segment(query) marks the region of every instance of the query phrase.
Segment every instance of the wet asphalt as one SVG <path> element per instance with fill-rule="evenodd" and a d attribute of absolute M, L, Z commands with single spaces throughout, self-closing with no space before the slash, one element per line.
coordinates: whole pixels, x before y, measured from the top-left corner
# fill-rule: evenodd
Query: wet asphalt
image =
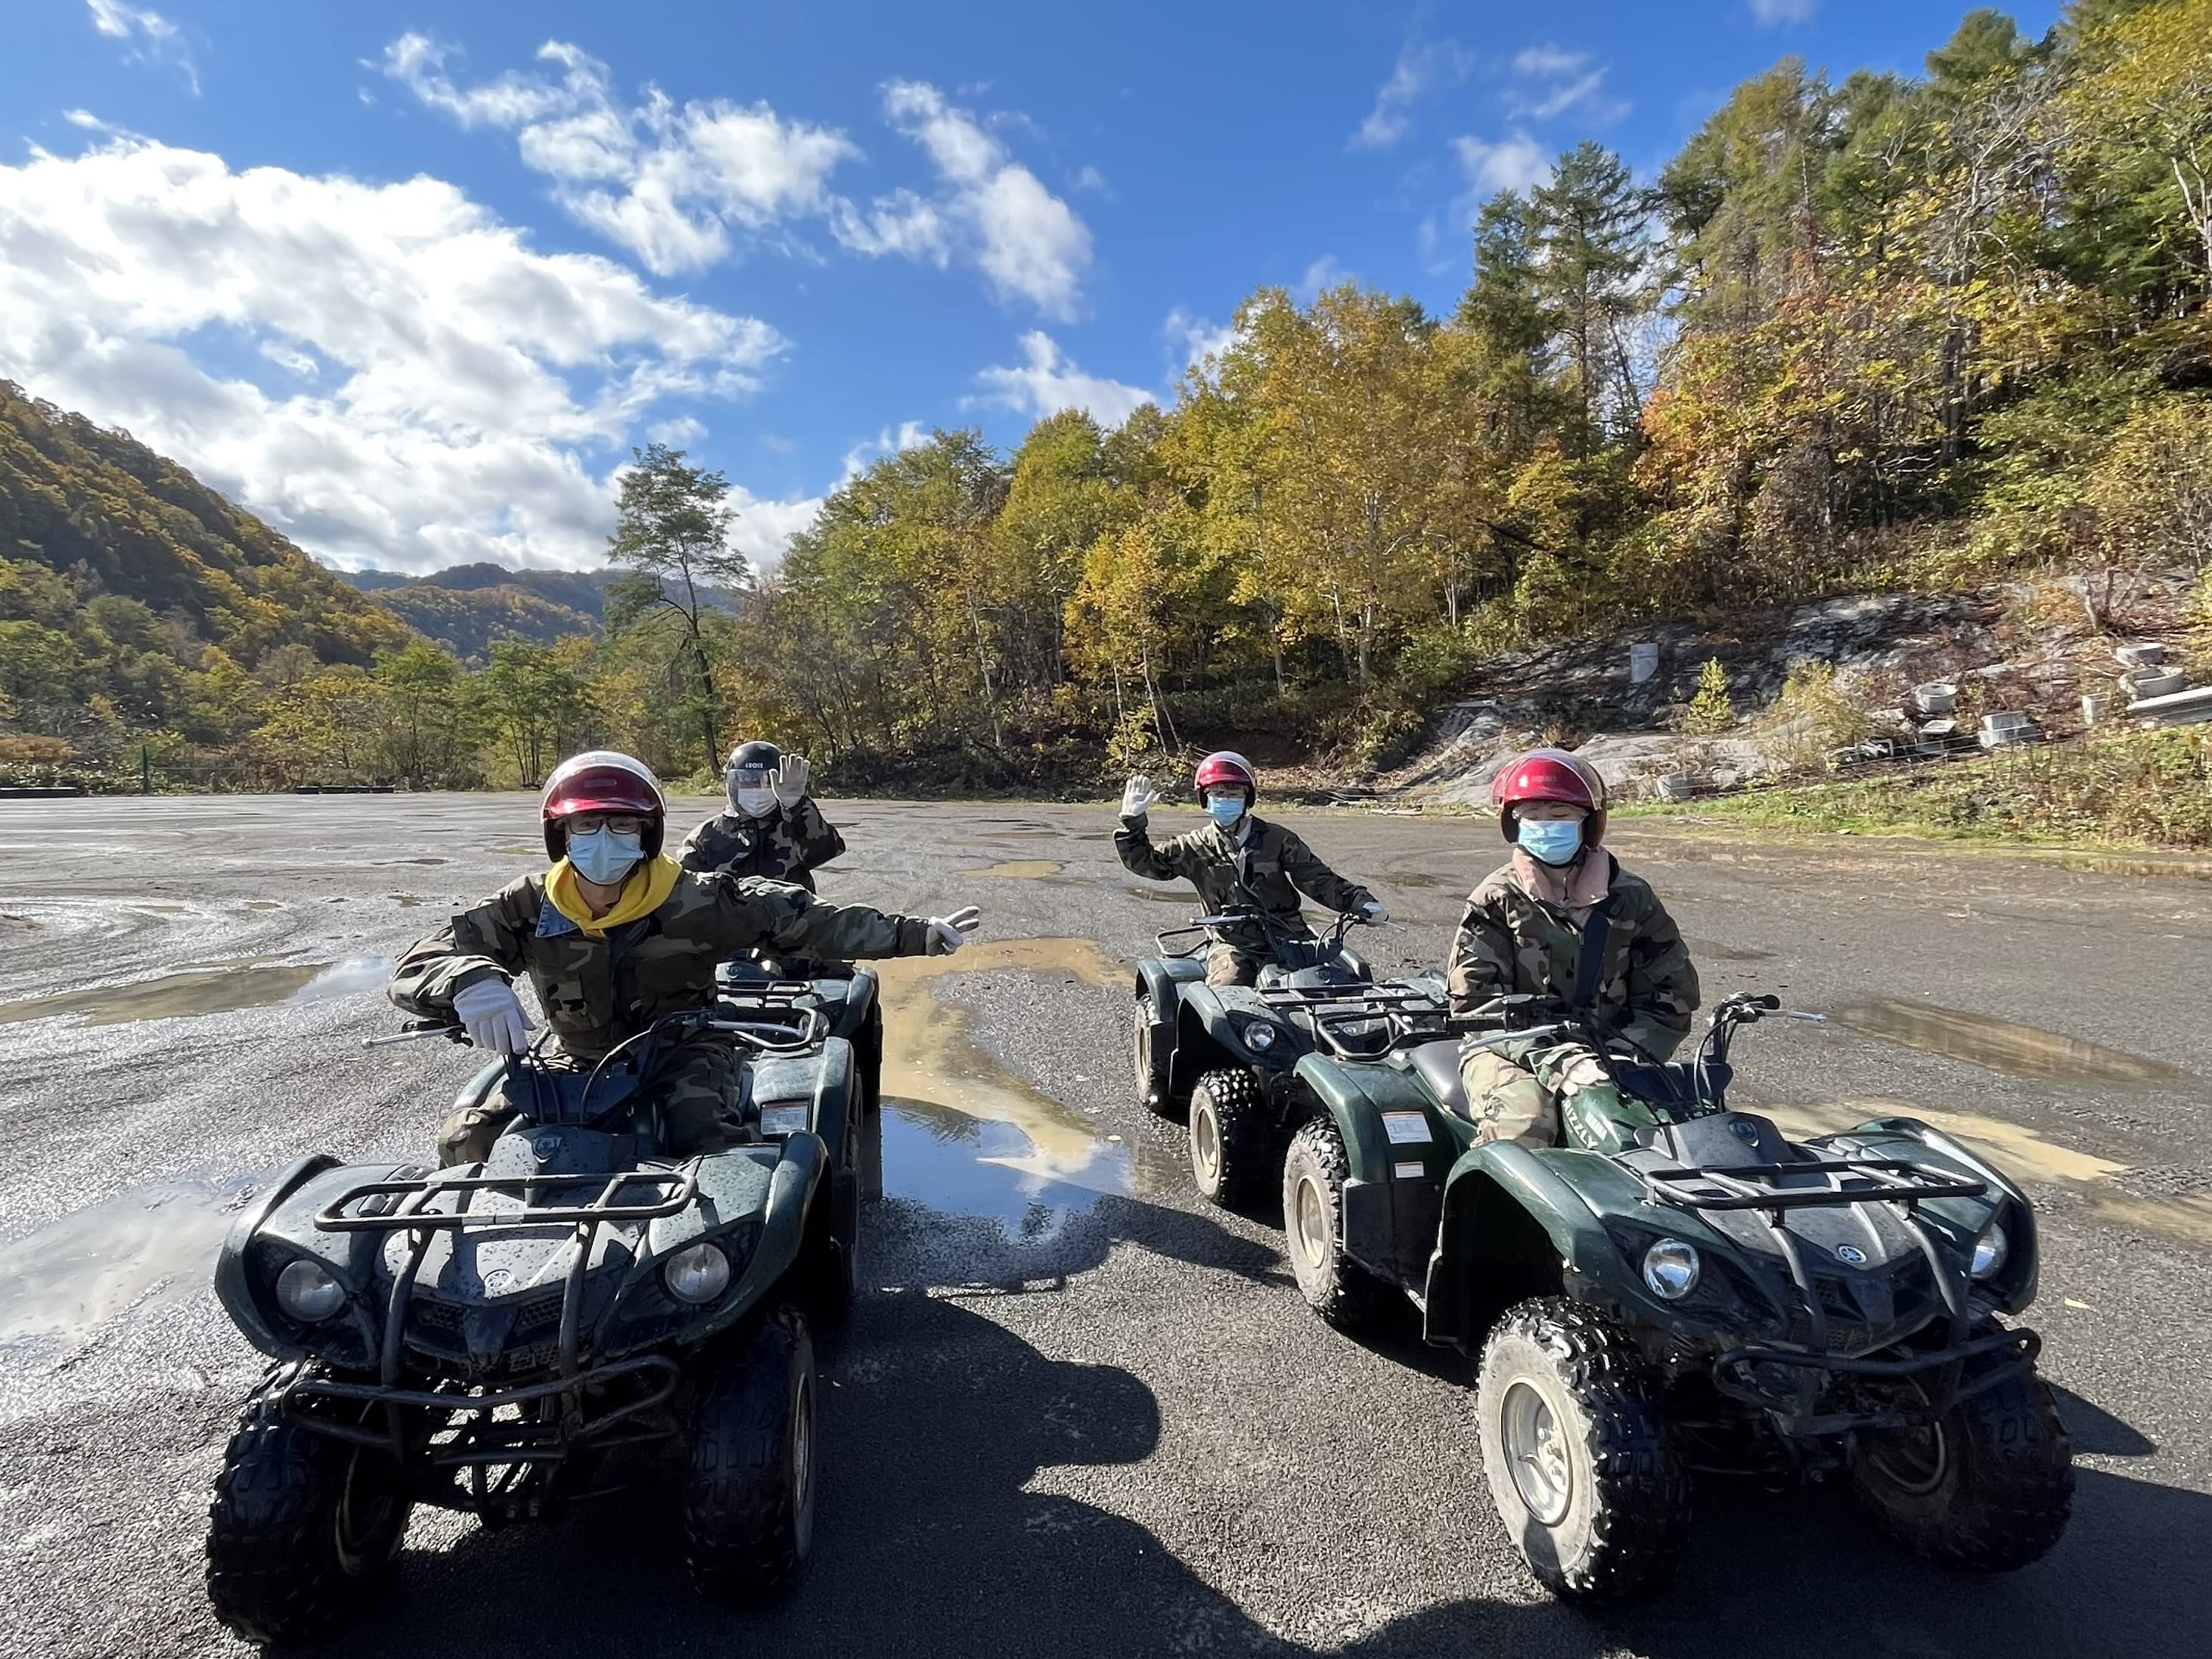
<path fill-rule="evenodd" d="M 1617 850 L 1657 884 L 1693 945 L 1709 997 L 1756 985 L 1838 1021 L 1753 1030 L 1737 1048 L 1744 1100 L 1809 1126 L 1911 1109 L 1975 1139 L 2029 1182 L 2042 1213 L 2044 1368 L 2059 1388 L 2080 1469 L 2074 1525 L 2051 1559 L 2009 1578 L 1959 1579 L 1915 1565 L 1878 1541 L 1838 1492 L 1771 1495 L 1706 1482 L 1682 1581 L 1656 1606 L 1601 1617 L 1559 1607 L 1535 1590 L 1492 1516 L 1474 1448 L 1465 1362 L 1401 1335 L 1363 1346 L 1313 1320 L 1290 1281 L 1277 1214 L 1211 1212 L 1189 1191 L 1176 1133 L 1138 1109 L 1127 1086 L 1126 966 L 1191 908 L 1125 874 L 1112 857 L 1109 808 L 832 805 L 854 853 L 823 874 L 825 897 L 923 912 L 982 905 L 985 942 L 950 965 L 892 975 L 880 1199 L 868 1207 L 868 1291 L 849 1334 L 824 1351 L 823 1486 L 811 1577 L 787 1608 L 732 1617 L 692 1599 L 665 1481 L 576 1509 L 550 1528 L 499 1530 L 418 1515 L 391 1598 L 324 1651 L 335 1655 L 811 1654 L 1053 1656 L 1211 1653 L 1665 1656 L 2201 1654 L 2212 1647 L 2212 882 L 2147 867 L 1869 842 L 1755 842 L 1715 825 L 1624 825 Z M 0 803 L 0 1650 L 13 1655 L 201 1655 L 239 1650 L 208 1613 L 198 1579 L 207 1494 L 239 1404 L 260 1368 L 205 1288 L 228 1206 L 301 1152 L 419 1156 L 470 1058 L 441 1044 L 362 1050 L 395 1019 L 378 993 L 384 962 L 452 908 L 541 862 L 532 803 L 520 796 Z M 1443 959 L 1462 896 L 1498 850 L 1476 821 L 1291 813 L 1325 859 L 1375 885 L 1410 931 L 1366 938 L 1386 969 Z"/>

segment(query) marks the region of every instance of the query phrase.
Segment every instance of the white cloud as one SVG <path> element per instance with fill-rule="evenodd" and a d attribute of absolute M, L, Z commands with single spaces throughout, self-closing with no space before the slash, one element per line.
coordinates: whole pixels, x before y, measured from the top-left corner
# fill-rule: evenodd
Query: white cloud
<path fill-rule="evenodd" d="M 1091 191 L 1103 193 L 1109 191 L 1109 186 L 1103 174 L 1094 165 L 1085 165 L 1073 181 L 1072 188 L 1078 191 Z"/>
<path fill-rule="evenodd" d="M 1820 0 L 1749 0 L 1751 11 L 1756 22 L 1762 27 L 1772 27 L 1808 21 L 1816 10 Z"/>
<path fill-rule="evenodd" d="M 1462 174 L 1472 193 L 1485 198 L 1504 190 L 1524 191 L 1549 175 L 1552 166 L 1550 154 L 1528 134 L 1516 130 L 1495 143 L 1465 135 L 1453 140 L 1453 148 Z"/>
<path fill-rule="evenodd" d="M 103 131 L 107 130 L 107 124 L 89 112 L 81 108 L 74 108 L 64 112 L 63 118 L 70 125 L 88 131 Z"/>
<path fill-rule="evenodd" d="M 649 441 L 679 448 L 693 444 L 707 434 L 708 429 L 702 422 L 691 416 L 681 416 L 655 422 L 647 428 L 646 435 Z"/>
<path fill-rule="evenodd" d="M 751 389 L 784 343 L 769 325 L 653 292 L 631 271 L 599 257 L 535 253 L 520 234 L 448 184 L 426 176 L 386 185 L 264 167 L 234 173 L 216 155 L 124 137 L 68 159 L 37 151 L 21 166 L 0 166 L 0 374 L 100 422 L 125 426 L 313 550 L 337 562 L 420 570 L 485 558 L 513 565 L 599 565 L 613 516 L 607 466 L 658 404 L 671 396 L 730 396 Z M 274 391 L 196 362 L 195 349 L 209 337 L 245 343 L 299 380 Z M 765 534 L 798 507 L 769 503 L 749 533 Z"/>
<path fill-rule="evenodd" d="M 1019 367 L 993 366 L 980 371 L 975 379 L 988 390 L 979 401 L 1006 407 L 1040 418 L 1068 409 L 1083 409 L 1103 426 L 1117 426 L 1139 407 L 1155 399 L 1152 393 L 1132 386 L 1084 374 L 1062 355 L 1056 343 L 1042 331 L 1029 331 L 1020 337 L 1019 343 L 1024 361 Z"/>
<path fill-rule="evenodd" d="M 1345 270 L 1333 254 L 1324 254 L 1311 262 L 1293 288 L 1293 293 L 1309 302 L 1323 290 L 1339 286 L 1353 278 L 1353 274 Z"/>
<path fill-rule="evenodd" d="M 1347 149 L 1387 149 L 1395 145 L 1410 129 L 1412 108 L 1424 97 L 1462 84 L 1475 66 L 1477 56 L 1448 38 L 1438 41 L 1409 41 L 1401 51 L 1390 76 L 1378 88 L 1373 107 L 1347 142 Z"/>
<path fill-rule="evenodd" d="M 195 64 L 176 25 L 154 10 L 123 3 L 123 0 L 86 0 L 91 21 L 99 35 L 126 43 L 126 61 L 171 64 L 183 75 L 195 96 L 200 89 Z"/>
<path fill-rule="evenodd" d="M 957 255 L 979 266 L 998 295 L 1026 301 L 1052 317 L 1071 316 L 1092 255 L 1089 229 L 969 111 L 951 106 L 928 83 L 895 81 L 884 88 L 884 118 L 929 158 L 938 185 L 928 195 L 899 185 L 860 204 L 829 187 L 840 167 L 866 158 L 844 131 L 784 118 L 764 102 L 742 106 L 719 99 L 677 104 L 650 83 L 635 106 L 617 100 L 605 64 L 572 45 L 553 40 L 538 49 L 539 70 L 507 72 L 473 86 L 458 83 L 447 70 L 448 47 L 411 32 L 386 46 L 382 71 L 461 125 L 514 131 L 524 163 L 553 180 L 555 198 L 568 212 L 663 275 L 703 269 L 730 257 L 738 238 L 799 250 L 786 226 L 818 219 L 847 250 L 868 257 L 897 256 L 945 269 Z M 1022 118 L 1004 114 L 1000 125 L 1021 126 Z"/>
<path fill-rule="evenodd" d="M 942 186 L 937 201 L 878 198 L 874 211 L 890 214 L 895 224 L 916 228 L 915 243 L 933 251 L 941 264 L 947 243 L 957 242 L 968 250 L 1000 296 L 1024 299 L 1048 315 L 1064 319 L 1073 315 L 1092 254 L 1091 232 L 1065 201 L 1054 195 L 966 110 L 948 105 L 935 87 L 915 82 L 893 82 L 884 88 L 885 118 L 929 156 Z M 876 251 L 866 241 L 850 242 L 863 251 Z"/>
<path fill-rule="evenodd" d="M 565 210 L 663 275 L 705 268 L 729 256 L 732 232 L 763 237 L 784 220 L 830 214 L 837 204 L 826 186 L 837 167 L 861 153 L 842 132 L 781 118 L 764 102 L 744 106 L 720 100 L 688 101 L 680 107 L 653 86 L 636 106 L 622 106 L 611 94 L 606 66 L 571 45 L 549 41 L 537 55 L 550 73 L 507 72 L 487 82 L 461 87 L 447 74 L 444 46 L 412 32 L 386 46 L 382 69 L 424 102 L 464 125 L 514 131 L 523 162 L 553 180 L 556 198 Z"/>
<path fill-rule="evenodd" d="M 1504 100 L 1508 115 L 1540 121 L 1552 119 L 1572 109 L 1580 109 L 1588 121 L 1603 125 L 1624 118 L 1632 107 L 1626 101 L 1606 97 L 1603 90 L 1610 66 L 1593 66 L 1589 52 L 1571 52 L 1550 43 L 1522 49 L 1511 62 L 1517 84 L 1508 90 Z"/>
<path fill-rule="evenodd" d="M 847 484 L 863 472 L 876 459 L 928 444 L 933 434 L 922 422 L 909 420 L 901 422 L 896 428 L 883 428 L 875 438 L 862 441 L 847 452 L 839 483 Z"/>
<path fill-rule="evenodd" d="M 811 526 L 823 504 L 822 496 L 774 501 L 757 498 L 740 486 L 732 486 L 730 504 L 738 514 L 731 535 L 731 544 L 759 569 L 771 568 L 781 561 L 792 538 Z"/>
<path fill-rule="evenodd" d="M 1185 368 L 1202 368 L 1229 349 L 1239 337 L 1235 323 L 1217 324 L 1178 307 L 1170 312 L 1162 330 L 1175 358 L 1173 372 L 1179 373 Z"/>

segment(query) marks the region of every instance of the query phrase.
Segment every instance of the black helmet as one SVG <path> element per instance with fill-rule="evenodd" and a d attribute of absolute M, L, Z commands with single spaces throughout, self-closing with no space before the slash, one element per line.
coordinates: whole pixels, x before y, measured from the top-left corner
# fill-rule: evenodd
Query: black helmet
<path fill-rule="evenodd" d="M 751 740 L 738 744 L 732 750 L 725 768 L 726 793 L 732 813 L 743 813 L 739 799 L 739 790 L 773 790 L 783 756 L 778 745 L 763 740 Z"/>

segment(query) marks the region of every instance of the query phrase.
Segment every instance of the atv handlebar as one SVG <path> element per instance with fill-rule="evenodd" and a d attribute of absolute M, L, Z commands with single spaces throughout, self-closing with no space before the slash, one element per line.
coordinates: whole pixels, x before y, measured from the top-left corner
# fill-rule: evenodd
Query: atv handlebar
<path fill-rule="evenodd" d="M 829 1030 L 828 1013 L 819 1008 L 793 1011 L 801 1016 L 797 1023 L 716 1018 L 705 1011 L 688 1011 L 665 1017 L 647 1029 L 652 1032 L 686 1027 L 731 1035 L 764 1054 L 798 1054 L 811 1048 Z M 428 1019 L 406 1022 L 398 1032 L 362 1040 L 362 1048 L 376 1048 L 405 1042 L 441 1038 L 469 1047 L 465 1028 L 460 1024 Z"/>

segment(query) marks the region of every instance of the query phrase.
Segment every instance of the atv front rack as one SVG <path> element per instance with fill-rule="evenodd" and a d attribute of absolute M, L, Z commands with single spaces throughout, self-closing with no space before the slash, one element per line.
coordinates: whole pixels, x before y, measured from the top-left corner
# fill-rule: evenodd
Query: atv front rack
<path fill-rule="evenodd" d="M 1968 1176 L 1943 1181 L 1924 1176 L 1923 1166 L 1899 1160 L 1839 1159 L 1726 1167 L 1717 1166 L 1639 1171 L 1646 1181 L 1667 1188 L 1705 1181 L 1723 1188 L 1723 1197 L 1700 1197 L 1668 1190 L 1666 1198 L 1686 1207 L 1714 1211 L 1776 1211 L 1809 1206 L 1840 1206 L 1870 1201 L 1914 1204 L 1924 1199 L 1984 1196 L 1987 1183 Z M 1768 1183 L 1787 1177 L 1814 1175 L 1864 1178 L 1862 1186 L 1783 1188 Z"/>
<path fill-rule="evenodd" d="M 665 1173 L 630 1170 L 611 1174 L 475 1176 L 371 1182 L 350 1188 L 315 1214 L 313 1225 L 323 1231 L 452 1231 L 470 1227 L 507 1227 L 647 1220 L 678 1212 L 690 1204 L 696 1193 L 696 1165 L 689 1165 Z M 586 1204 L 515 1210 L 470 1210 L 465 1196 L 480 1190 L 520 1191 L 526 1206 L 538 1190 L 603 1182 L 599 1198 Z M 624 1204 L 615 1201 L 624 1188 L 638 1185 L 654 1187 L 665 1195 L 654 1200 Z M 433 1211 L 425 1206 L 447 1193 L 464 1194 L 464 1205 L 452 1211 Z M 401 1199 L 396 1205 L 377 1202 L 387 1197 Z"/>

